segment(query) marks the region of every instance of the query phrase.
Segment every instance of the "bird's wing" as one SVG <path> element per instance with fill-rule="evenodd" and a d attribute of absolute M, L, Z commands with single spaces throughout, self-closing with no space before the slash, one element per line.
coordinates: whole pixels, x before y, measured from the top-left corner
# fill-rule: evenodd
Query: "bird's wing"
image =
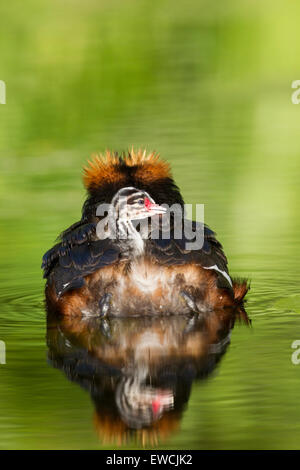
<path fill-rule="evenodd" d="M 41 266 L 44 271 L 44 278 L 47 278 L 53 267 L 57 262 L 59 258 L 63 255 L 67 248 L 71 248 L 74 246 L 80 245 L 86 242 L 92 241 L 96 239 L 95 235 L 96 233 L 96 224 L 94 223 L 82 224 L 82 222 L 77 222 L 70 227 L 61 234 L 58 238 L 59 242 L 44 254 L 42 261 L 42 266 Z"/>
<path fill-rule="evenodd" d="M 109 239 L 99 240 L 95 234 L 95 226 L 92 227 L 93 224 L 85 224 L 87 225 L 77 227 L 72 231 L 68 231 L 67 236 L 62 237 L 62 241 L 57 244 L 44 255 L 42 266 L 44 270 L 44 277 L 47 278 L 51 277 L 54 283 L 57 295 L 59 296 L 70 290 L 84 286 L 84 278 L 88 275 L 105 266 L 111 265 L 119 260 L 120 251 L 114 240 Z"/>
<path fill-rule="evenodd" d="M 155 239 L 149 239 L 148 244 L 149 253 L 155 260 L 158 264 L 167 265 L 180 265 L 192 263 L 200 266 L 206 269 L 210 269 L 216 272 L 217 276 L 218 286 L 232 289 L 232 282 L 228 272 L 227 259 L 223 251 L 222 245 L 218 241 L 214 232 L 207 226 L 198 222 L 190 222 L 190 227 L 193 229 L 194 233 L 198 232 L 198 240 L 194 234 L 194 238 L 188 238 L 183 231 L 180 235 L 180 237 L 176 236 L 173 227 L 168 234 L 163 229 L 160 233 L 160 237 Z"/>

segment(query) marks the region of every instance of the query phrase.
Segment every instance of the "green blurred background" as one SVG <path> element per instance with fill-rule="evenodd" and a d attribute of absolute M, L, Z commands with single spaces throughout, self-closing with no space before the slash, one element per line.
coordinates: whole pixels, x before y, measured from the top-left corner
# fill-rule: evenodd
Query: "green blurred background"
<path fill-rule="evenodd" d="M 7 86 L 6 105 L 0 105 L 0 338 L 6 342 L 8 364 L 0 366 L 0 448 L 101 448 L 92 425 L 93 407 L 87 394 L 47 364 L 43 302 L 43 284 L 40 269 L 41 255 L 51 246 L 57 234 L 79 218 L 84 196 L 81 180 L 81 167 L 91 153 L 109 148 L 121 151 L 133 146 L 156 150 L 172 164 L 174 175 L 187 203 L 205 203 L 205 221 L 216 230 L 228 256 L 231 275 L 247 276 L 252 280 L 247 309 L 253 323 L 252 328 L 239 327 L 234 330 L 231 345 L 216 375 L 204 383 L 195 384 L 179 431 L 162 444 L 161 448 L 300 448 L 300 407 L 298 397 L 300 368 L 291 363 L 291 343 L 300 337 L 299 253 L 300 107 L 291 103 L 292 81 L 300 78 L 299 2 L 255 0 L 211 2 L 207 0 L 176 2 L 169 0 L 74 0 L 43 2 L 17 0 L 0 4 L 0 78 Z"/>

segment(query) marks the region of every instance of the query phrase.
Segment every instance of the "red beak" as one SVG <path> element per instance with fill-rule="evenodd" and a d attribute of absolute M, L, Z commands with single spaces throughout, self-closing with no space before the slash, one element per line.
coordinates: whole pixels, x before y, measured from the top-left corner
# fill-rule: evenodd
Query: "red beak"
<path fill-rule="evenodd" d="M 144 203 L 147 211 L 151 211 L 159 213 L 165 213 L 167 209 L 157 204 L 153 203 L 147 198 L 146 197 Z"/>
<path fill-rule="evenodd" d="M 161 405 L 160 402 L 159 398 L 156 398 L 156 399 L 152 401 L 152 408 L 154 416 L 156 416 L 158 413 Z"/>

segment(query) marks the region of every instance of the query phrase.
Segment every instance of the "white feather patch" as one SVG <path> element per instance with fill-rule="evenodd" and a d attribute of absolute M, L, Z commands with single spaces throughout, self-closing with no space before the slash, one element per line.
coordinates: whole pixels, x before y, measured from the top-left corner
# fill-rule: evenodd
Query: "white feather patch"
<path fill-rule="evenodd" d="M 233 284 L 232 286 L 232 281 L 230 277 L 226 272 L 221 270 L 217 265 L 212 265 L 214 266 L 206 267 L 203 266 L 204 269 L 212 269 L 221 273 L 229 283 L 231 286 L 232 288 Z"/>

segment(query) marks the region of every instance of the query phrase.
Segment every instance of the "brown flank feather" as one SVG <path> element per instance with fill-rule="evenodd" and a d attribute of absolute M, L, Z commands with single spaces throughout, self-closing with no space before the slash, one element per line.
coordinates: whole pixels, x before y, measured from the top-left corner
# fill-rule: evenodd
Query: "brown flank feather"
<path fill-rule="evenodd" d="M 247 281 L 248 280 L 233 280 L 233 287 L 235 304 L 243 303 L 242 302 L 245 296 L 250 288 L 250 286 Z"/>

